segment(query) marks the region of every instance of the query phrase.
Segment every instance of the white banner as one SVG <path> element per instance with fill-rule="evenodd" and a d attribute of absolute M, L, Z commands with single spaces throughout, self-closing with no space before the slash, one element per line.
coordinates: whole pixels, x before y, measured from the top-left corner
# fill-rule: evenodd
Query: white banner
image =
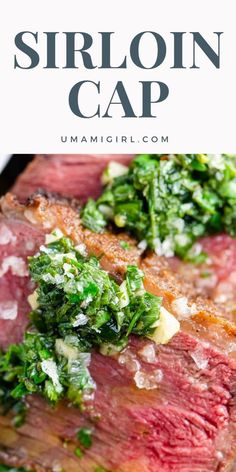
<path fill-rule="evenodd" d="M 10 0 L 1 3 L 0 32 L 0 88 L 1 120 L 0 153 L 140 153 L 223 152 L 232 153 L 236 151 L 236 137 L 234 119 L 236 103 L 235 7 L 235 1 L 201 0 L 194 2 L 187 0 L 147 0 L 143 2 L 124 1 L 114 2 L 101 0 L 81 2 L 74 0 L 64 2 L 56 0 L 33 2 L 29 0 Z"/>

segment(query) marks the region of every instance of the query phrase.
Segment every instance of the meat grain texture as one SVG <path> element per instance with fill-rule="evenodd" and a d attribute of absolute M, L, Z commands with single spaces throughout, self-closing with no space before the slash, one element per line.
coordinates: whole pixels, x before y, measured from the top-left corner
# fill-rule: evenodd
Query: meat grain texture
<path fill-rule="evenodd" d="M 88 197 L 98 198 L 102 188 L 100 178 L 102 172 L 110 161 L 114 160 L 125 165 L 135 156 L 126 154 L 127 155 L 39 155 L 28 165 L 27 170 L 20 175 L 13 188 L 13 193 L 23 200 L 31 195 L 36 191 L 41 190 L 56 193 L 69 197 L 77 198 L 82 202 L 86 201 Z"/>
<path fill-rule="evenodd" d="M 94 402 L 88 403 L 84 413 L 63 403 L 53 409 L 43 399 L 33 396 L 29 398 L 30 408 L 26 424 L 19 429 L 12 429 L 10 416 L 0 417 L 0 461 L 16 466 L 29 465 L 39 471 L 56 470 L 94 472 L 99 465 L 112 472 L 223 472 L 235 470 L 233 463 L 236 453 L 236 328 L 233 322 L 229 321 L 213 303 L 197 296 L 194 284 L 185 282 L 167 261 L 154 255 L 142 256 L 134 241 L 125 235 L 115 236 L 108 233 L 98 235 L 82 229 L 77 210 L 64 202 L 40 196 L 34 197 L 25 207 L 9 194 L 1 200 L 0 239 L 0 265 L 2 273 L 0 280 L 0 345 L 5 348 L 9 343 L 20 341 L 28 321 L 27 315 L 30 309 L 26 301 L 33 288 L 23 263 L 28 255 L 35 253 L 44 240 L 45 234 L 58 227 L 75 241 L 85 243 L 89 253 L 101 256 L 101 265 L 120 281 L 128 264 L 137 263 L 144 271 L 146 289 L 163 297 L 164 306 L 180 318 L 181 330 L 167 345 L 157 346 L 149 340 L 133 336 L 124 353 L 113 357 L 106 357 L 93 352 L 90 369 L 97 386 Z M 81 426 L 91 427 L 93 434 L 93 444 L 79 460 L 75 455 L 76 433 Z M 128 239 L 131 249 L 126 251 L 120 247 L 119 239 Z M 188 308 L 194 305 L 194 313 L 191 317 L 186 310 L 186 299 Z M 176 300 L 180 300 L 185 308 L 181 311 Z M 21 264 L 15 260 L 11 256 L 20 258 Z"/>
<path fill-rule="evenodd" d="M 185 280 L 191 281 L 191 283 L 195 288 L 196 294 L 201 294 L 213 300 L 225 314 L 229 319 L 236 321 L 236 239 L 226 234 L 219 234 L 219 235 L 202 238 L 199 242 L 201 248 L 208 256 L 207 261 L 200 265 L 187 264 L 175 258 L 171 259 L 169 262 L 172 268 Z"/>

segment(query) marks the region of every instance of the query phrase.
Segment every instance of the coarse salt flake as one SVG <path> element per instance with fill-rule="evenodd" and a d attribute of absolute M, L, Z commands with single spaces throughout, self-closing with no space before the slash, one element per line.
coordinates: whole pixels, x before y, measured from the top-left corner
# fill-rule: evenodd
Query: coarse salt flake
<path fill-rule="evenodd" d="M 202 348 L 198 348 L 191 352 L 191 356 L 198 368 L 199 369 L 206 369 L 208 366 L 209 359 L 205 353 L 204 352 Z"/>
<path fill-rule="evenodd" d="M 12 242 L 15 242 L 16 240 L 16 238 L 11 231 L 5 224 L 1 224 L 0 229 L 0 245 L 6 245 Z"/>
<path fill-rule="evenodd" d="M 197 313 L 197 308 L 195 303 L 194 303 L 191 305 L 188 304 L 188 301 L 186 297 L 179 297 L 172 302 L 171 306 L 174 312 L 178 315 L 179 319 L 184 319 L 190 317 L 195 314 Z"/>
<path fill-rule="evenodd" d="M 144 389 L 149 390 L 156 389 L 162 380 L 163 378 L 163 372 L 159 369 L 158 369 L 153 372 L 149 373 L 147 373 L 143 371 L 137 371 L 134 376 L 134 380 L 136 385 L 139 389 Z"/>
<path fill-rule="evenodd" d="M 4 259 L 0 268 L 0 277 L 1 277 L 9 271 L 7 270 L 11 270 L 12 274 L 21 277 L 25 277 L 28 275 L 28 271 L 24 260 L 20 257 L 13 256 L 9 256 Z"/>
<path fill-rule="evenodd" d="M 125 349 L 120 355 L 118 359 L 118 361 L 120 365 L 124 365 L 130 372 L 135 372 L 139 371 L 140 367 L 140 364 L 136 358 L 136 357 L 129 349 Z"/>
<path fill-rule="evenodd" d="M 16 301 L 12 300 L 7 300 L 9 301 L 1 301 L 0 304 L 0 319 L 7 320 L 14 320 L 17 318 L 18 310 L 18 305 Z"/>
<path fill-rule="evenodd" d="M 155 363 L 156 359 L 156 352 L 154 347 L 153 344 L 146 344 L 143 348 L 138 351 L 138 353 L 142 360 L 148 363 Z"/>

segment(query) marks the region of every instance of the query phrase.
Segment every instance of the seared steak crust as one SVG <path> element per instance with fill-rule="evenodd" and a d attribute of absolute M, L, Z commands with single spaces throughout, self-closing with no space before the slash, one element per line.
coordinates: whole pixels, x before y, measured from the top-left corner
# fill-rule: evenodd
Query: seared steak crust
<path fill-rule="evenodd" d="M 224 317 L 212 303 L 196 297 L 191 285 L 183 282 L 179 276 L 173 272 L 165 260 L 151 254 L 143 256 L 133 240 L 126 235 L 95 234 L 81 227 L 78 211 L 65 201 L 51 200 L 41 195 L 33 197 L 25 207 L 10 194 L 1 199 L 0 248 L 1 263 L 12 254 L 25 260 L 26 256 L 35 252 L 43 241 L 45 234 L 58 227 L 75 241 L 84 243 L 89 253 L 99 255 L 102 266 L 120 281 L 128 264 L 138 264 L 145 273 L 145 286 L 151 292 L 163 296 L 163 304 L 173 313 L 176 299 L 187 298 L 189 306 L 196 304 L 194 314 L 186 317 L 179 309 L 175 312 L 181 322 L 181 330 L 167 346 L 156 346 L 149 340 L 133 337 L 124 354 L 111 357 L 105 357 L 97 353 L 92 354 L 91 372 L 97 384 L 94 402 L 88 404 L 83 413 L 63 403 L 54 410 L 41 399 L 33 396 L 29 398 L 30 409 L 26 424 L 18 430 L 12 429 L 10 417 L 0 417 L 0 459 L 11 465 L 29 465 L 40 470 L 62 470 L 91 472 L 99 465 L 116 472 L 220 472 L 231 465 L 236 453 L 236 367 L 235 352 L 236 326 Z M 25 300 L 33 288 L 26 275 L 14 274 L 14 268 L 10 268 L 0 279 L 1 289 L 1 301 L 17 301 L 17 315 L 15 319 L 0 319 L 0 343 L 3 348 L 10 342 L 19 341 L 27 323 L 27 313 L 29 309 Z M 76 430 L 85 425 L 93 428 L 94 442 L 80 460 L 74 456 Z M 155 358 L 150 361 L 143 356 L 143 347 L 155 348 Z M 130 250 L 124 250 L 120 245 L 120 239 L 126 239 L 130 246 Z M 22 295 L 18 300 L 14 287 L 18 287 L 21 280 Z M 136 375 L 138 362 L 141 374 Z"/>

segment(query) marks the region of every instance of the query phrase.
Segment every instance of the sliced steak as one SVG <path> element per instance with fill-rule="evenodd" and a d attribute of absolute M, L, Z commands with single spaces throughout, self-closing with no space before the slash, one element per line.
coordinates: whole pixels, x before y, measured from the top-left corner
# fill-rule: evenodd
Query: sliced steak
<path fill-rule="evenodd" d="M 54 410 L 41 399 L 33 396 L 28 400 L 31 407 L 26 424 L 18 430 L 12 429 L 10 417 L 0 417 L 0 459 L 15 466 L 27 464 L 39 470 L 94 471 L 99 465 L 115 472 L 222 472 L 233 468 L 233 461 L 236 455 L 236 359 L 236 326 L 218 314 L 218 310 L 203 299 L 196 300 L 190 286 L 182 281 L 165 260 L 152 255 L 142 259 L 134 241 L 125 236 L 115 236 L 108 233 L 97 235 L 81 228 L 78 212 L 63 202 L 51 201 L 41 196 L 35 197 L 26 206 L 20 205 L 10 194 L 1 200 L 1 227 L 6 228 L 0 249 L 4 259 L 10 254 L 22 258 L 35 251 L 44 238 L 44 234 L 58 227 L 75 241 L 85 243 L 89 252 L 101 256 L 101 265 L 120 280 L 128 264 L 136 263 L 144 270 L 146 288 L 152 292 L 163 296 L 165 306 L 176 314 L 181 321 L 181 330 L 167 346 L 156 346 L 150 341 L 135 337 L 131 339 L 126 351 L 114 357 L 105 357 L 97 353 L 92 354 L 91 372 L 97 384 L 95 399 L 83 413 L 62 403 Z M 6 323 L 10 323 L 11 343 L 13 338 L 19 339 L 19 320 L 22 325 L 22 333 L 27 321 L 28 307 L 22 305 L 15 320 L 0 320 L 0 342 L 3 347 L 9 342 L 5 335 Z M 74 456 L 76 430 L 83 425 L 92 427 L 94 440 L 91 448 L 87 450 L 80 460 Z M 5 291 L 5 278 L 9 278 L 9 286 L 16 276 L 11 266 L 0 280 L 1 288 Z M 122 249 L 118 241 L 127 238 L 131 247 L 129 251 Z M 24 274 L 24 298 L 31 291 Z M 186 313 L 186 299 L 188 308 L 195 302 L 194 314 Z M 15 226 L 21 225 L 21 230 L 15 232 Z"/>
<path fill-rule="evenodd" d="M 111 159 L 127 165 L 134 155 L 38 155 L 19 177 L 13 189 L 14 193 L 23 200 L 39 189 L 69 197 L 76 197 L 82 202 L 86 201 L 88 197 L 98 197 L 102 190 L 100 180 L 102 171 Z M 192 285 L 192 292 L 194 288 L 194 296 L 202 295 L 218 304 L 221 311 L 228 319 L 236 320 L 236 239 L 224 234 L 203 238 L 200 242 L 202 248 L 209 256 L 207 263 L 200 265 L 186 263 L 176 258 L 168 259 L 171 269 L 179 273 L 181 278 Z"/>
<path fill-rule="evenodd" d="M 26 425 L 13 433 L 8 418 L 0 417 L 0 440 L 4 447 L 5 457 L 14 458 L 10 461 L 13 466 L 28 463 L 34 466 L 49 468 L 53 465 L 74 472 L 78 470 L 87 472 L 94 471 L 99 464 L 111 471 L 139 472 L 210 472 L 224 470 L 224 465 L 231 460 L 232 451 L 235 447 L 235 431 L 233 423 L 235 416 L 235 407 L 232 395 L 232 373 L 235 369 L 235 361 L 228 361 L 223 355 L 195 340 L 189 335 L 181 333 L 168 346 L 155 347 L 156 353 L 151 364 L 143 361 L 145 346 L 150 348 L 150 342 L 133 339 L 126 353 L 120 356 L 120 361 L 95 354 L 90 368 L 97 383 L 97 391 L 92 409 L 81 415 L 78 410 L 61 405 L 54 411 L 40 399 L 35 397 L 30 398 L 30 411 Z M 85 425 L 93 429 L 93 446 L 87 451 L 82 459 L 76 458 L 74 454 L 76 432 L 80 427 Z M 138 389 L 135 385 L 134 375 L 139 386 L 153 377 L 153 390 Z M 142 370 L 138 377 L 134 367 L 135 362 L 139 362 Z"/>
<path fill-rule="evenodd" d="M 189 264 L 176 258 L 169 260 L 171 268 L 175 271 L 185 280 L 191 283 L 195 290 L 195 293 L 203 295 L 214 301 L 225 313 L 228 318 L 236 321 L 236 239 L 226 234 L 220 234 L 201 239 L 198 244 L 208 256 L 207 261 L 199 265 L 193 264 Z"/>
<path fill-rule="evenodd" d="M 28 277 L 27 262 L 27 256 L 33 255 L 43 240 L 42 232 L 38 228 L 19 220 L 10 219 L 6 222 L 0 218 L 0 320 L 1 342 L 1 347 L 4 347 L 11 343 L 19 342 L 28 323 L 28 319 L 25 315 L 29 310 L 29 306 L 27 300 L 28 293 L 32 291 L 33 285 Z"/>
<path fill-rule="evenodd" d="M 30 163 L 24 172 L 20 175 L 13 188 L 13 192 L 21 199 L 25 199 L 40 189 L 54 193 L 58 193 L 67 197 L 72 197 L 77 198 L 82 202 L 86 201 L 88 197 L 98 198 L 102 188 L 100 180 L 101 174 L 104 169 L 111 160 L 119 162 L 125 165 L 129 163 L 133 155 L 115 155 L 39 155 Z"/>

